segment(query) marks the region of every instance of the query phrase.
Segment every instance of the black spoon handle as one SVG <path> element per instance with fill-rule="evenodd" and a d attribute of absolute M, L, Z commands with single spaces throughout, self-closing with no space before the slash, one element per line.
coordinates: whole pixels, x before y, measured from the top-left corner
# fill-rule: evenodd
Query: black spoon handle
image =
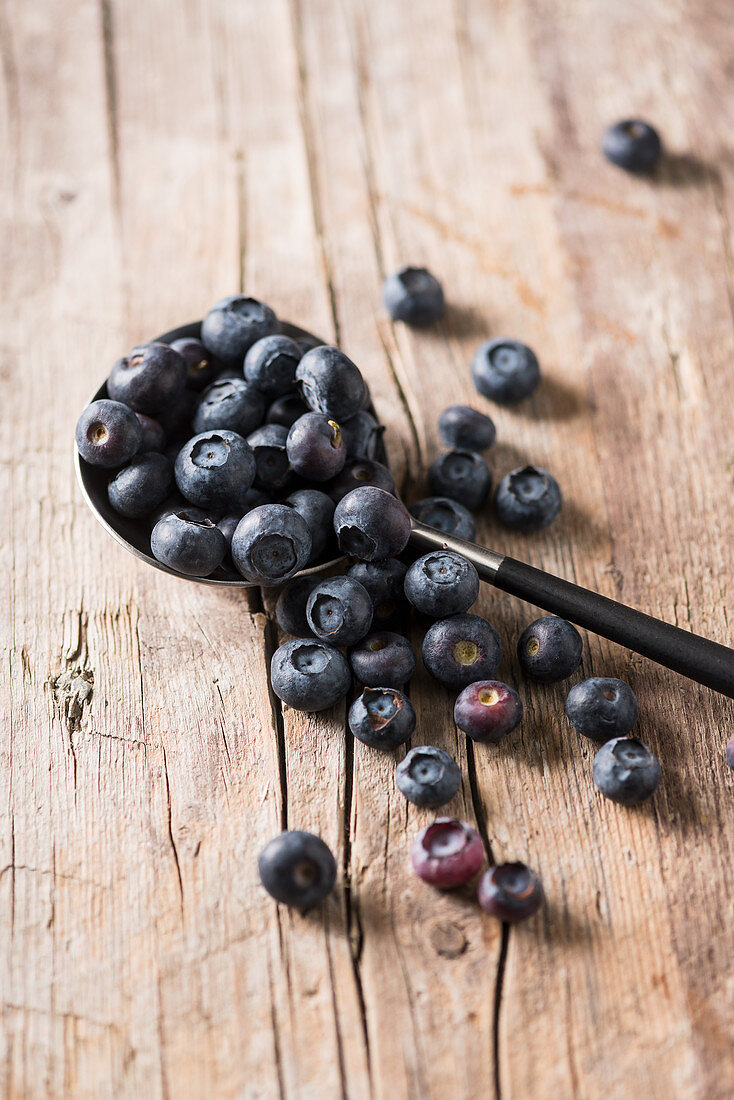
<path fill-rule="evenodd" d="M 473 562 L 480 576 L 498 588 L 619 644 L 716 691 L 734 698 L 734 650 L 676 627 L 615 601 L 509 557 L 504 556 L 470 542 L 447 535 L 413 520 L 410 543 L 423 553 L 438 547 L 454 550 Z"/>

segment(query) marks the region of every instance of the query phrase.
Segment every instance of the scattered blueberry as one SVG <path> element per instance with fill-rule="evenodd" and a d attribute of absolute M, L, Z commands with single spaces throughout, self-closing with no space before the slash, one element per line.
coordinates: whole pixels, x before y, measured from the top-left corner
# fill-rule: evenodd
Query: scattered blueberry
<path fill-rule="evenodd" d="M 269 504 L 254 508 L 243 517 L 232 538 L 231 553 L 236 569 L 248 580 L 266 586 L 281 584 L 307 565 L 311 550 L 311 535 L 306 521 L 292 508 L 282 504 Z"/>
<path fill-rule="evenodd" d="M 365 385 L 361 373 L 354 363 L 342 352 L 335 347 L 319 346 L 305 353 L 297 368 L 296 377 L 303 398 L 313 411 L 325 413 L 340 423 L 359 413 L 365 399 Z"/>
<path fill-rule="evenodd" d="M 602 144 L 603 153 L 611 163 L 630 172 L 639 173 L 648 173 L 655 167 L 661 155 L 662 147 L 660 138 L 656 130 L 650 124 L 638 119 L 631 119 L 618 122 L 610 126 L 605 132 Z"/>
<path fill-rule="evenodd" d="M 427 269 L 404 266 L 386 278 L 383 284 L 383 297 L 384 303 L 392 319 L 419 326 L 431 324 L 442 316 L 445 308 L 444 294 L 440 283 Z"/>
<path fill-rule="evenodd" d="M 567 696 L 565 708 L 567 717 L 580 733 L 594 741 L 604 741 L 625 735 L 633 728 L 638 716 L 638 704 L 635 694 L 628 684 L 617 678 L 589 678 L 572 687 Z"/>
<path fill-rule="evenodd" d="M 403 760 L 396 766 L 396 785 L 407 800 L 416 805 L 427 808 L 437 808 L 449 802 L 461 787 L 461 774 L 459 766 L 447 752 L 434 746 L 422 746 L 410 749 Z"/>
<path fill-rule="evenodd" d="M 385 430 L 384 426 L 378 423 L 374 416 L 366 410 L 361 410 L 352 417 L 341 424 L 346 447 L 348 460 L 365 459 L 377 459 L 382 450 L 382 436 Z"/>
<path fill-rule="evenodd" d="M 428 671 L 439 681 L 449 686 L 459 688 L 476 681 L 492 679 L 501 659 L 502 647 L 497 633 L 490 623 L 481 617 L 470 614 L 457 614 L 432 624 L 425 635 L 422 647 L 423 662 Z"/>
<path fill-rule="evenodd" d="M 338 423 L 325 414 L 313 412 L 307 412 L 292 425 L 288 432 L 286 443 L 287 455 L 292 469 L 300 476 L 313 481 L 324 482 L 336 476 L 343 468 L 346 458 L 346 449 L 341 429 Z"/>
<path fill-rule="evenodd" d="M 286 905 L 305 910 L 326 898 L 333 888 L 335 882 L 337 869 L 334 857 L 325 842 L 315 835 L 302 831 L 285 831 L 268 843 L 259 855 L 258 868 L 261 884 L 275 900 Z"/>
<path fill-rule="evenodd" d="M 500 520 L 508 527 L 525 532 L 533 532 L 546 527 L 555 520 L 561 511 L 562 501 L 560 489 L 554 478 L 545 470 L 532 466 L 526 466 L 512 471 L 501 480 L 495 493 L 495 507 Z"/>
<path fill-rule="evenodd" d="M 182 338 L 171 342 L 170 347 L 182 356 L 186 369 L 186 384 L 189 389 L 195 391 L 202 391 L 214 380 L 218 367 L 215 359 L 207 350 L 201 341 L 195 338 Z"/>
<path fill-rule="evenodd" d="M 76 425 L 75 440 L 80 456 L 90 464 L 106 468 L 115 468 L 129 461 L 139 450 L 143 437 L 143 429 L 134 411 L 121 402 L 102 399 L 93 402 L 83 410 Z"/>
<path fill-rule="evenodd" d="M 578 667 L 581 661 L 583 648 L 582 639 L 575 627 L 564 619 L 553 616 L 545 616 L 535 620 L 523 632 L 518 642 L 517 651 L 519 660 L 524 672 L 534 680 L 547 683 L 556 682 L 568 678 Z"/>
<path fill-rule="evenodd" d="M 428 481 L 431 493 L 436 496 L 444 496 L 456 500 L 470 510 L 475 511 L 484 503 L 490 491 L 492 482 L 490 471 L 484 459 L 476 452 L 454 449 L 439 456 L 428 469 Z"/>
<path fill-rule="evenodd" d="M 477 832 L 467 823 L 452 818 L 439 818 L 420 832 L 413 842 L 411 850 L 411 858 L 414 871 L 422 880 L 440 889 L 451 889 L 465 884 L 480 870 L 485 858 L 483 845 Z"/>
<path fill-rule="evenodd" d="M 475 741 L 483 743 L 497 743 L 510 734 L 521 723 L 523 712 L 523 705 L 517 691 L 502 682 L 491 680 L 481 680 L 467 685 L 458 696 L 454 708 L 454 721 L 457 726 Z"/>
<path fill-rule="evenodd" d="M 195 435 L 208 431 L 222 429 L 233 431 L 246 437 L 262 423 L 265 412 L 265 402 L 261 393 L 241 379 L 234 378 L 215 381 L 203 392 L 194 416 L 192 426 Z"/>
<path fill-rule="evenodd" d="M 419 521 L 452 536 L 472 541 L 476 539 L 476 524 L 470 511 L 462 504 L 447 497 L 436 496 L 425 498 L 416 502 L 409 507 L 410 514 Z"/>
<path fill-rule="evenodd" d="M 515 862 L 492 866 L 483 874 L 478 883 L 477 894 L 480 906 L 488 913 L 502 921 L 510 923 L 517 923 L 534 915 L 542 905 L 544 898 L 541 882 L 535 873 L 523 863 Z"/>
<path fill-rule="evenodd" d="M 279 424 L 289 429 L 297 419 L 309 410 L 306 404 L 298 393 L 288 393 L 274 400 L 269 407 L 265 419 L 266 423 Z"/>
<path fill-rule="evenodd" d="M 725 750 L 725 758 L 727 765 L 734 770 L 734 736 L 727 743 Z"/>
<path fill-rule="evenodd" d="M 408 568 L 405 579 L 404 588 L 407 599 L 418 611 L 434 618 L 441 618 L 466 611 L 476 600 L 479 590 L 479 578 L 475 566 L 461 555 L 447 550 L 432 551 L 418 559 Z"/>
<path fill-rule="evenodd" d="M 325 488 L 336 503 L 354 489 L 370 485 L 392 494 L 396 491 L 392 473 L 383 465 L 376 460 L 364 459 L 359 459 L 347 463 L 342 470 Z"/>
<path fill-rule="evenodd" d="M 348 568 L 347 575 L 359 581 L 367 590 L 373 605 L 373 623 L 386 623 L 405 605 L 404 580 L 407 566 L 393 557 L 380 560 L 367 562 L 357 562 Z"/>
<path fill-rule="evenodd" d="M 297 638 L 303 638 L 311 635 L 311 627 L 307 620 L 306 609 L 309 597 L 319 582 L 317 578 L 310 576 L 297 576 L 283 587 L 278 597 L 275 608 L 275 615 L 278 624 L 283 631 Z"/>
<path fill-rule="evenodd" d="M 186 383 L 186 369 L 182 357 L 169 346 L 161 343 L 152 343 L 134 348 L 130 355 L 117 360 L 107 380 L 108 395 L 111 399 L 125 403 L 138 412 L 154 416 L 182 394 Z"/>
<path fill-rule="evenodd" d="M 283 644 L 275 651 L 271 663 L 271 682 L 274 693 L 287 705 L 299 711 L 316 712 L 329 708 L 345 696 L 351 685 L 352 680 L 350 668 L 345 657 L 334 647 L 312 638 L 298 638 Z"/>
<path fill-rule="evenodd" d="M 485 414 L 468 406 L 454 405 L 444 410 L 439 417 L 439 431 L 442 442 L 448 447 L 478 452 L 488 449 L 494 444 L 496 437 L 496 429 L 492 420 Z"/>
<path fill-rule="evenodd" d="M 337 576 L 320 582 L 310 595 L 307 605 L 307 618 L 311 631 L 321 639 L 337 646 L 353 645 L 364 637 L 370 629 L 372 618 L 372 603 L 367 592 L 359 582 L 348 576 Z"/>
<path fill-rule="evenodd" d="M 607 741 L 596 754 L 593 763 L 593 777 L 596 786 L 604 796 L 617 803 L 624 805 L 636 805 L 649 798 L 655 791 L 660 783 L 661 771 L 658 760 L 647 746 L 637 739 L 623 736 Z"/>
<path fill-rule="evenodd" d="M 315 489 L 299 489 L 291 493 L 285 498 L 284 503 L 294 508 L 305 520 L 311 533 L 312 545 L 310 563 L 319 561 L 327 547 L 333 539 L 333 516 L 335 508 L 333 500 L 323 492 Z"/>
<path fill-rule="evenodd" d="M 283 488 L 291 478 L 292 474 L 286 448 L 288 429 L 279 424 L 265 424 L 247 436 L 247 441 L 253 452 L 256 470 L 255 484 L 259 489 L 270 490 Z"/>
<path fill-rule="evenodd" d="M 121 515 L 133 519 L 141 518 L 150 514 L 170 493 L 173 487 L 173 476 L 169 460 L 162 454 L 151 451 L 134 457 L 129 464 L 121 469 L 108 484 L 108 499 L 113 509 Z"/>
<path fill-rule="evenodd" d="M 151 550 L 156 559 L 178 572 L 191 576 L 208 576 L 222 563 L 226 549 L 225 535 L 208 519 L 194 518 L 195 508 L 190 513 L 185 510 L 169 514 L 158 521 L 151 534 Z"/>
<path fill-rule="evenodd" d="M 257 300 L 239 295 L 234 295 L 218 301 L 207 314 L 202 323 L 201 338 L 206 348 L 226 364 L 241 367 L 246 353 L 255 342 L 266 336 L 278 332 L 279 323 L 271 308 Z"/>
<path fill-rule="evenodd" d="M 166 435 L 162 427 L 158 421 L 141 413 L 135 413 L 142 429 L 142 437 L 139 449 L 140 454 L 152 451 L 163 453 L 166 448 Z"/>
<path fill-rule="evenodd" d="M 482 343 L 475 354 L 472 364 L 472 374 L 475 387 L 480 394 L 500 404 L 509 405 L 514 404 L 530 396 L 536 389 L 540 380 L 540 367 L 534 352 L 527 346 L 515 340 L 502 338 Z"/>
<path fill-rule="evenodd" d="M 350 708 L 348 718 L 349 727 L 354 737 L 371 747 L 388 750 L 396 747 L 409 739 L 415 727 L 416 721 L 415 711 L 409 699 L 399 690 L 384 686 L 366 687 Z"/>
<path fill-rule="evenodd" d="M 410 534 L 410 516 L 402 503 L 394 496 L 379 488 L 368 486 L 352 490 L 337 505 L 334 516 L 334 527 L 341 551 L 365 561 L 394 557 L 400 554 L 407 544 Z"/>
<path fill-rule="evenodd" d="M 204 508 L 210 507 L 227 511 L 238 510 L 252 484 L 255 473 L 255 460 L 251 449 L 245 439 L 234 432 L 223 430 L 194 435 L 181 449 L 175 462 L 175 476 L 178 489 L 188 501 Z"/>
<path fill-rule="evenodd" d="M 302 352 L 294 340 L 282 335 L 269 335 L 259 340 L 248 349 L 244 362 L 244 377 L 249 383 L 271 399 L 290 394 L 295 388 L 295 376 L 297 367 L 302 357 Z"/>
<path fill-rule="evenodd" d="M 363 685 L 375 687 L 401 687 L 410 680 L 415 670 L 416 664 L 414 650 L 408 639 L 398 634 L 387 631 L 383 631 L 370 634 L 362 639 L 350 654 L 350 662 L 355 676 Z"/>

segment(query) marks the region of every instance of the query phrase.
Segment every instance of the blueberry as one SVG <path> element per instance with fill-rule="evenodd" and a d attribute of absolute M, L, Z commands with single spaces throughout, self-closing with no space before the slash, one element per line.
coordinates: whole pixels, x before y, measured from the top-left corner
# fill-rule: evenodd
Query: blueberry
<path fill-rule="evenodd" d="M 437 808 L 449 802 L 461 787 L 461 773 L 459 767 L 451 756 L 442 749 L 432 746 L 423 746 L 410 749 L 403 760 L 396 766 L 396 785 L 407 800 L 416 805 L 427 808 Z"/>
<path fill-rule="evenodd" d="M 452 818 L 439 818 L 420 832 L 413 842 L 411 849 L 411 858 L 414 871 L 424 881 L 440 889 L 451 889 L 463 885 L 476 875 L 484 861 L 484 849 L 478 833 L 467 823 Z"/>
<path fill-rule="evenodd" d="M 212 508 L 230 511 L 238 509 L 252 485 L 255 473 L 255 458 L 246 440 L 234 432 L 223 430 L 203 433 L 193 437 L 181 448 L 175 462 L 175 479 L 180 492 L 192 503 L 205 508 Z"/>
<path fill-rule="evenodd" d="M 544 616 L 531 623 L 523 632 L 518 642 L 517 651 L 519 660 L 524 672 L 534 680 L 547 683 L 556 682 L 567 678 L 575 671 L 581 662 L 583 646 L 582 639 L 574 626 L 565 620 L 554 616 Z"/>
<path fill-rule="evenodd" d="M 499 518 L 508 527 L 525 532 L 533 532 L 546 527 L 555 520 L 561 511 L 562 499 L 560 488 L 554 478 L 545 470 L 532 466 L 526 466 L 513 471 L 501 480 L 495 493 L 495 506 Z"/>
<path fill-rule="evenodd" d="M 314 589 L 307 603 L 307 618 L 311 631 L 320 638 L 337 646 L 353 645 L 365 636 L 370 628 L 372 620 L 372 604 L 368 593 L 358 581 L 346 576 L 337 576 L 323 581 Z"/>
<path fill-rule="evenodd" d="M 418 611 L 434 618 L 441 618 L 466 611 L 476 600 L 479 590 L 479 578 L 475 566 L 465 558 L 451 551 L 440 550 L 430 552 L 415 561 L 407 570 L 404 587 L 406 598 Z"/>
<path fill-rule="evenodd" d="M 565 708 L 567 717 L 580 733 L 594 741 L 604 741 L 627 734 L 633 728 L 638 716 L 638 703 L 634 692 L 625 682 L 614 678 L 590 678 L 574 686 L 568 693 Z"/>
<path fill-rule="evenodd" d="M 532 350 L 521 342 L 502 338 L 482 343 L 475 354 L 472 363 L 472 375 L 475 387 L 480 394 L 500 404 L 512 405 L 530 396 L 538 386 L 540 379 L 540 368 L 537 358 Z"/>
<path fill-rule="evenodd" d="M 195 338 L 182 338 L 171 342 L 170 347 L 182 357 L 186 370 L 186 384 L 188 389 L 195 391 L 202 391 L 213 381 L 218 369 L 217 361 L 208 351 L 200 340 Z"/>
<path fill-rule="evenodd" d="M 265 424 L 250 434 L 247 439 L 253 453 L 256 467 L 255 484 L 258 488 L 268 490 L 283 488 L 291 478 L 292 474 L 286 448 L 288 430 L 280 424 Z"/>
<path fill-rule="evenodd" d="M 143 430 L 134 412 L 124 403 L 102 399 L 93 402 L 84 409 L 77 421 L 75 439 L 80 456 L 90 464 L 106 468 L 117 467 L 130 460 L 139 450 L 143 437 Z"/>
<path fill-rule="evenodd" d="M 394 748 L 408 740 L 415 728 L 416 720 L 415 712 L 411 702 L 403 693 L 396 689 L 384 686 L 366 687 L 350 708 L 348 718 L 349 727 L 354 737 L 371 747 L 386 750 Z"/>
<path fill-rule="evenodd" d="M 313 481 L 324 482 L 336 476 L 343 468 L 346 457 L 346 450 L 341 429 L 338 423 L 325 414 L 308 411 L 293 424 L 288 432 L 286 443 L 286 450 L 291 467 L 300 476 Z"/>
<path fill-rule="evenodd" d="M 309 562 L 318 562 L 333 539 L 333 516 L 335 508 L 334 502 L 325 493 L 315 489 L 299 489 L 291 493 L 283 502 L 292 507 L 304 518 L 310 530 L 312 541 L 311 556 Z"/>
<path fill-rule="evenodd" d="M 192 435 L 192 423 L 198 403 L 199 396 L 194 390 L 184 389 L 181 394 L 160 410 L 156 417 L 164 431 L 168 440 L 182 442 Z"/>
<path fill-rule="evenodd" d="M 662 147 L 660 138 L 656 130 L 650 124 L 638 119 L 630 119 L 618 122 L 610 126 L 605 132 L 602 144 L 602 150 L 607 159 L 613 164 L 630 172 L 639 173 L 648 173 L 655 167 L 661 155 Z"/>
<path fill-rule="evenodd" d="M 407 566 L 393 557 L 380 560 L 368 562 L 357 562 L 348 568 L 347 575 L 359 581 L 365 588 L 370 596 L 373 606 L 373 620 L 374 624 L 387 622 L 405 605 L 404 582 Z"/>
<path fill-rule="evenodd" d="M 169 346 L 161 343 L 152 343 L 134 348 L 130 355 L 119 359 L 113 368 L 107 381 L 107 390 L 110 398 L 125 403 L 136 411 L 154 416 L 181 395 L 186 383 L 186 369 L 182 357 Z"/>
<path fill-rule="evenodd" d="M 726 748 L 724 750 L 724 758 L 731 769 L 734 768 L 734 737 L 730 737 L 726 744 Z"/>
<path fill-rule="evenodd" d="M 334 527 L 341 551 L 365 561 L 398 556 L 404 549 L 410 536 L 410 516 L 402 503 L 394 496 L 379 488 L 367 486 L 350 491 L 337 505 L 334 516 Z"/>
<path fill-rule="evenodd" d="M 593 763 L 593 777 L 596 786 L 604 796 L 617 803 L 624 805 L 636 805 L 652 796 L 660 783 L 661 771 L 658 760 L 647 746 L 637 739 L 621 736 L 608 741 L 596 753 Z"/>
<path fill-rule="evenodd" d="M 225 535 L 208 519 L 198 519 L 185 510 L 175 513 L 171 513 L 158 521 L 151 534 L 151 550 L 157 560 L 183 574 L 193 576 L 208 576 L 222 563 L 226 549 Z"/>
<path fill-rule="evenodd" d="M 283 396 L 295 390 L 295 372 L 303 354 L 294 340 L 282 335 L 269 335 L 259 340 L 248 349 L 244 362 L 244 376 L 247 382 L 271 399 Z"/>
<path fill-rule="evenodd" d="M 203 392 L 194 416 L 192 425 L 194 434 L 198 434 L 208 431 L 222 429 L 233 431 L 245 437 L 251 433 L 262 423 L 265 412 L 265 401 L 260 393 L 242 379 L 233 378 L 216 381 Z"/>
<path fill-rule="evenodd" d="M 268 408 L 265 419 L 266 423 L 279 424 L 289 429 L 297 419 L 309 410 L 306 404 L 298 393 L 289 393 L 274 400 Z"/>
<path fill-rule="evenodd" d="M 497 743 L 512 732 L 521 723 L 523 712 L 523 704 L 517 692 L 506 684 L 492 680 L 481 680 L 467 685 L 458 696 L 454 708 L 454 721 L 457 726 L 475 741 L 483 743 Z"/>
<path fill-rule="evenodd" d="M 447 497 L 435 496 L 425 498 L 416 502 L 410 506 L 409 511 L 414 518 L 421 522 L 453 536 L 471 541 L 476 539 L 476 524 L 470 511 L 462 504 Z"/>
<path fill-rule="evenodd" d="M 139 449 L 140 454 L 152 451 L 163 453 L 166 448 L 166 435 L 162 427 L 158 421 L 141 413 L 135 413 L 142 429 L 142 437 Z"/>
<path fill-rule="evenodd" d="M 128 518 L 141 518 L 151 513 L 169 494 L 173 486 L 173 477 L 170 462 L 164 455 L 156 452 L 148 452 L 134 457 L 129 464 L 116 473 L 108 486 L 108 497 L 110 504 L 115 511 Z"/>
<path fill-rule="evenodd" d="M 333 888 L 335 882 L 337 869 L 334 857 L 325 842 L 315 835 L 301 831 L 285 831 L 269 842 L 259 855 L 258 870 L 262 885 L 277 902 L 301 909 L 307 909 L 326 898 Z"/>
<path fill-rule="evenodd" d="M 425 667 L 439 681 L 449 686 L 459 688 L 476 681 L 492 679 L 501 659 L 502 649 L 498 635 L 489 622 L 475 615 L 467 614 L 458 614 L 434 623 L 425 634 L 422 649 L 422 656 Z"/>
<path fill-rule="evenodd" d="M 477 894 L 480 906 L 488 913 L 502 921 L 510 923 L 517 923 L 534 915 L 542 905 L 544 898 L 542 886 L 536 874 L 524 864 L 519 862 L 501 864 L 491 867 L 483 874 L 478 883 Z"/>
<path fill-rule="evenodd" d="M 319 346 L 306 353 L 301 360 L 296 371 L 296 378 L 303 398 L 313 411 L 324 413 L 340 422 L 356 415 L 362 407 L 365 397 L 365 385 L 360 371 L 348 357 L 335 347 Z"/>
<path fill-rule="evenodd" d="M 404 266 L 386 278 L 383 284 L 383 297 L 384 303 L 392 319 L 419 326 L 431 324 L 442 316 L 445 308 L 444 294 L 440 283 L 427 269 Z"/>
<path fill-rule="evenodd" d="M 287 705 L 299 711 L 316 712 L 327 709 L 345 696 L 352 682 L 351 672 L 345 657 L 334 647 L 312 638 L 299 638 L 283 644 L 274 653 L 271 663 L 271 682 L 274 693 Z"/>
<path fill-rule="evenodd" d="M 337 503 L 345 496 L 354 489 L 370 485 L 392 494 L 395 492 L 395 483 L 391 473 L 385 466 L 375 460 L 365 459 L 360 459 L 348 463 L 340 473 L 325 487 L 332 499 Z"/>
<path fill-rule="evenodd" d="M 352 651 L 350 655 L 351 666 L 356 677 L 361 683 L 367 686 L 401 687 L 410 680 L 415 670 L 416 662 L 413 648 L 407 638 L 395 633 L 384 631 L 370 634 L 361 641 Z"/>
<path fill-rule="evenodd" d="M 490 417 L 468 406 L 454 405 L 444 410 L 439 417 L 439 431 L 441 439 L 447 447 L 479 452 L 489 449 L 494 443 L 496 438 L 496 428 Z"/>
<path fill-rule="evenodd" d="M 254 343 L 264 337 L 279 331 L 279 323 L 272 309 L 257 300 L 239 295 L 235 295 L 219 300 L 202 321 L 201 338 L 206 348 L 221 360 L 225 365 L 242 366 L 245 355 Z"/>
<path fill-rule="evenodd" d="M 311 538 L 307 523 L 294 509 L 282 504 L 269 504 L 254 508 L 243 517 L 232 538 L 231 554 L 236 568 L 245 578 L 262 586 L 279 585 L 307 565 L 311 549 Z"/>
<path fill-rule="evenodd" d="M 428 472 L 428 481 L 431 493 L 436 496 L 444 496 L 456 500 L 470 510 L 475 511 L 483 504 L 490 492 L 492 481 L 490 472 L 484 459 L 476 452 L 454 449 L 439 456 L 431 465 Z"/>
<path fill-rule="evenodd" d="M 311 628 L 306 615 L 306 608 L 309 597 L 319 582 L 317 578 L 310 576 L 298 576 L 285 585 L 278 596 L 275 608 L 275 615 L 278 624 L 283 631 L 297 638 L 303 638 L 311 635 Z"/>
<path fill-rule="evenodd" d="M 373 415 L 365 410 L 361 410 L 352 417 L 342 423 L 342 427 L 348 459 L 376 459 L 382 450 L 381 441 L 385 429 L 383 425 L 379 424 Z"/>
<path fill-rule="evenodd" d="M 227 549 L 229 551 L 234 533 L 242 517 L 243 513 L 236 513 L 227 515 L 218 520 L 216 525 L 222 533 L 224 535 Z"/>

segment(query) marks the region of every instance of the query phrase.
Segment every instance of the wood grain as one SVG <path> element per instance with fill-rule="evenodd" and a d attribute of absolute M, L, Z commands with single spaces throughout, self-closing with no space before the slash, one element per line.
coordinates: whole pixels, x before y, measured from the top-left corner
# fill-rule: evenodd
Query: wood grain
<path fill-rule="evenodd" d="M 651 805 L 630 812 L 601 801 L 590 782 L 592 752 L 563 719 L 564 687 L 521 686 L 528 714 L 519 734 L 497 748 L 468 745 L 451 722 L 451 697 L 420 672 L 410 687 L 419 719 L 414 743 L 437 743 L 457 756 L 465 781 L 448 810 L 478 825 L 491 858 L 524 858 L 542 874 L 549 905 L 535 920 L 510 932 L 480 913 L 470 894 L 436 895 L 408 873 L 409 841 L 429 818 L 396 793 L 392 773 L 400 753 L 379 755 L 346 737 L 344 705 L 316 718 L 284 709 L 267 689 L 267 661 L 278 641 L 271 598 L 214 591 L 146 570 L 95 527 L 73 483 L 70 444 L 76 414 L 122 348 L 192 318 L 238 286 L 271 302 L 278 313 L 340 343 L 366 372 L 401 491 L 422 496 L 425 466 L 438 451 L 436 416 L 448 403 L 476 401 L 467 366 L 477 342 L 490 335 L 514 335 L 537 348 L 545 379 L 535 398 L 517 410 L 496 410 L 499 440 L 490 457 L 496 477 L 528 459 L 550 467 L 562 485 L 566 504 L 558 524 L 529 540 L 502 532 L 487 509 L 479 533 L 487 543 L 730 645 L 734 303 L 733 27 L 726 2 L 629 3 L 342 0 L 148 0 L 6 0 L 0 7 L 2 313 L 2 649 L 6 673 L 0 680 L 0 927 L 2 931 L 0 1082 L 6 1097 L 469 1098 L 728 1098 L 734 1022 L 731 775 L 722 761 L 732 704 L 589 635 L 582 671 L 623 676 L 641 699 L 640 734 L 661 757 L 665 783 Z M 337 854 L 340 884 L 328 903 L 305 917 L 276 909 L 257 884 L 256 853 L 283 826 L 319 831 Z M 425 263 L 442 278 L 451 302 L 444 323 L 423 333 L 391 325 L 379 307 L 380 278 L 400 262 Z M 654 181 L 631 179 L 604 163 L 597 149 L 604 125 L 633 112 L 661 128 L 669 154 Z M 507 643 L 501 675 L 520 684 L 513 643 L 533 610 L 489 590 L 478 601 Z"/>

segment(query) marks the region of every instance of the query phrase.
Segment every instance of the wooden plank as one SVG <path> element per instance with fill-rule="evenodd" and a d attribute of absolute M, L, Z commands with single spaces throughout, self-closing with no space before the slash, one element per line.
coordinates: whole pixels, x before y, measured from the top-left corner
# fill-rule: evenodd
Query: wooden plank
<path fill-rule="evenodd" d="M 731 431 L 729 372 L 734 294 L 731 106 L 725 92 L 734 39 L 726 5 L 506 4 L 325 0 L 230 4 L 217 0 L 34 3 L 9 0 L 1 11 L 2 374 L 10 451 L 0 465 L 7 569 L 3 576 L 0 768 L 1 1087 L 7 1096 L 488 1097 L 726 1097 L 732 1070 L 730 777 L 721 756 L 733 706 L 590 637 L 583 672 L 621 674 L 641 697 L 640 731 L 662 758 L 665 786 L 652 805 L 631 813 L 601 802 L 590 783 L 591 750 L 562 719 L 564 688 L 521 687 L 529 711 L 521 733 L 497 749 L 470 748 L 451 723 L 451 696 L 419 673 L 410 688 L 419 718 L 414 742 L 440 743 L 460 760 L 465 784 L 448 810 L 478 823 L 493 858 L 525 858 L 542 873 L 549 905 L 539 917 L 509 934 L 479 912 L 470 894 L 437 895 L 409 875 L 408 844 L 430 816 L 406 804 L 393 785 L 396 754 L 377 755 L 346 736 L 344 706 L 316 718 L 282 709 L 265 688 L 267 663 L 277 641 L 271 598 L 212 591 L 145 570 L 94 527 L 73 485 L 68 438 L 78 410 L 123 346 L 195 316 L 238 285 L 344 347 L 368 375 L 400 487 L 418 497 L 425 465 L 439 450 L 435 417 L 449 402 L 476 401 L 467 370 L 473 347 L 487 335 L 513 334 L 539 350 L 545 383 L 526 407 L 496 411 L 495 475 L 529 459 L 550 466 L 567 496 L 562 520 L 539 537 L 507 536 L 487 510 L 479 525 L 486 542 L 729 643 Z M 276 908 L 257 885 L 256 852 L 281 826 L 313 828 L 332 845 L 343 873 L 333 899 L 306 918 Z M 424 262 L 445 280 L 451 309 L 437 329 L 415 334 L 388 322 L 378 303 L 383 273 L 405 261 Z M 658 121 L 673 155 L 655 183 L 631 179 L 605 165 L 596 148 L 605 123 L 633 109 Z M 532 610 L 487 591 L 477 604 L 498 626 L 508 649 L 500 674 L 519 683 L 513 643 Z"/>

